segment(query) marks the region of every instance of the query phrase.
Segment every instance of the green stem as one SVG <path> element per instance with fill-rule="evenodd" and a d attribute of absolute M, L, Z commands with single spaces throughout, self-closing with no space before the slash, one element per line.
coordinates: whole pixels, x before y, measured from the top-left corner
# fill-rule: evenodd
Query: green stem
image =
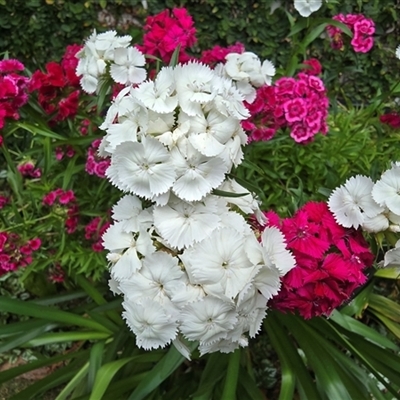
<path fill-rule="evenodd" d="M 236 397 L 236 390 L 238 379 L 240 363 L 240 358 L 241 354 L 240 349 L 236 349 L 229 357 L 229 359 L 227 371 L 226 378 L 222 395 L 221 400 L 234 400 Z"/>

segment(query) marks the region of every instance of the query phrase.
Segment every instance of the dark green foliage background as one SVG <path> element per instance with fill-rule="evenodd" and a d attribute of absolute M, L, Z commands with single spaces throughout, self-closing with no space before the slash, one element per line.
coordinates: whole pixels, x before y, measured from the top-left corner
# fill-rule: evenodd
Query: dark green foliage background
<path fill-rule="evenodd" d="M 146 16 L 159 12 L 167 7 L 184 6 L 194 18 L 198 34 L 198 45 L 194 52 L 205 49 L 217 44 L 226 45 L 239 41 L 245 44 L 248 50 L 256 52 L 262 58 L 270 58 L 283 73 L 300 40 L 306 33 L 306 29 L 295 36 L 288 37 L 290 30 L 288 14 L 297 21 L 303 20 L 293 8 L 293 0 L 281 0 L 281 7 L 273 10 L 274 0 L 250 2 L 246 0 L 189 0 L 173 1 L 148 0 L 148 9 L 145 11 L 140 0 L 83 0 L 79 1 L 57 0 L 0 0 L 0 53 L 9 52 L 9 56 L 18 58 L 25 62 L 31 70 L 51 60 L 58 60 L 63 53 L 66 45 L 81 42 L 95 28 L 100 32 L 114 27 L 101 24 L 98 20 L 98 11 L 105 10 L 116 17 L 126 12 L 134 16 L 138 23 L 143 24 Z M 306 57 L 316 57 L 323 61 L 325 82 L 330 85 L 332 97 L 336 95 L 342 96 L 344 87 L 347 95 L 355 104 L 366 103 L 379 89 L 386 91 L 392 83 L 398 79 L 398 65 L 394 56 L 395 49 L 399 43 L 400 31 L 400 0 L 350 0 L 339 4 L 327 3 L 311 17 L 311 24 L 313 18 L 330 18 L 339 12 L 346 13 L 362 13 L 376 22 L 375 46 L 368 54 L 356 53 L 350 49 L 339 51 L 331 51 L 328 39 L 318 38 L 307 50 Z M 138 26 L 132 26 L 123 33 L 129 32 L 138 38 Z"/>

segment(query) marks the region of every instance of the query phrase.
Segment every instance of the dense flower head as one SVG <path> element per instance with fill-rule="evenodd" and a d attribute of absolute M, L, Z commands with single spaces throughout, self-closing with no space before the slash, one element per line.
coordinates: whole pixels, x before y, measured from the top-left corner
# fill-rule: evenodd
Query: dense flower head
<path fill-rule="evenodd" d="M 76 75 L 80 77 L 80 84 L 83 90 L 88 93 L 93 93 L 98 91 L 106 74 L 110 73 L 114 80 L 121 83 L 138 83 L 142 81 L 146 78 L 146 72 L 143 68 L 145 61 L 143 54 L 135 48 L 129 46 L 132 39 L 131 35 L 117 36 L 117 31 L 109 31 L 98 34 L 95 30 L 91 36 L 87 39 L 83 47 L 76 55 L 78 62 L 76 69 Z"/>
<path fill-rule="evenodd" d="M 265 84 L 271 66 L 248 53 L 237 65 L 249 62 L 247 67 L 239 68 L 244 74 L 233 79 L 218 68 L 213 69 L 195 60 L 163 68 L 152 78 L 135 85 L 125 85 L 115 97 L 100 128 L 106 132 L 99 146 L 97 142 L 92 146 L 110 163 L 105 176 L 125 194 L 112 209 L 112 222 L 102 236 L 111 272 L 110 289 L 124 296 L 123 316 L 136 337 L 137 345 L 145 349 L 164 347 L 172 342 L 187 357 L 191 357 L 182 340 L 198 341 L 201 354 L 217 351 L 229 352 L 248 343 L 248 337 L 256 336 L 266 312 L 266 302 L 280 290 L 279 278 L 293 267 L 294 259 L 285 248 L 283 236 L 277 228 L 267 228 L 259 240 L 244 216 L 255 213 L 263 221 L 258 201 L 243 187 L 226 175 L 241 162 L 247 138 L 240 123 L 250 115 L 244 104 L 245 95 L 239 81 L 252 85 Z M 148 23 L 160 23 L 170 16 L 164 13 Z M 218 195 L 218 190 L 243 197 L 224 198 Z M 87 236 L 91 236 L 95 221 L 88 228 Z M 187 20 L 185 28 L 190 30 L 191 22 Z M 179 12 L 180 18 L 185 18 L 186 12 Z"/>
<path fill-rule="evenodd" d="M 348 179 L 344 184 L 334 190 L 330 196 L 328 203 L 330 209 L 334 215 L 337 222 L 344 227 L 352 227 L 356 228 L 360 227 L 364 230 L 370 232 L 383 232 L 387 230 L 396 232 L 400 231 L 400 168 L 399 163 L 393 163 L 391 167 L 382 174 L 380 179 L 374 182 L 369 177 L 357 175 Z"/>
<path fill-rule="evenodd" d="M 95 139 L 92 143 L 88 149 L 87 153 L 87 157 L 85 167 L 85 171 L 90 175 L 95 175 L 101 178 L 105 178 L 107 169 L 110 165 L 110 160 L 102 158 L 97 155 L 97 151 L 101 141 L 100 139 Z"/>
<path fill-rule="evenodd" d="M 24 65 L 19 61 L 15 59 L 9 59 L 0 61 L 0 130 L 4 127 L 6 118 L 17 120 L 19 119 L 19 109 L 28 101 L 27 86 L 29 79 L 21 75 L 20 72 L 24 70 Z"/>
<path fill-rule="evenodd" d="M 191 57 L 187 54 L 186 50 L 194 45 L 197 41 L 193 18 L 190 16 L 185 8 L 174 8 L 171 10 L 165 10 L 154 16 L 148 16 L 144 27 L 145 33 L 143 39 L 143 44 L 138 46 L 142 53 L 152 55 L 160 58 L 164 63 L 168 64 L 175 49 L 179 47 L 179 54 L 178 58 L 180 62 L 187 62 Z"/>
<path fill-rule="evenodd" d="M 8 232 L 0 232 L 0 276 L 12 271 L 25 267 L 33 262 L 33 253 L 39 249 L 41 245 L 41 240 L 38 238 L 34 238 L 25 240 L 17 234 Z"/>
<path fill-rule="evenodd" d="M 273 298 L 269 305 L 273 308 L 286 312 L 298 313 L 306 319 L 322 315 L 329 315 L 333 310 L 351 297 L 355 289 L 366 282 L 365 269 L 371 266 L 374 258 L 361 232 L 351 228 L 344 228 L 336 222 L 326 203 L 309 202 L 295 213 L 294 217 L 282 219 L 280 226 L 287 243 L 287 248 L 291 250 L 296 260 L 296 266 L 282 278 L 282 287 L 277 296 Z"/>
<path fill-rule="evenodd" d="M 399 129 L 400 127 L 400 115 L 396 112 L 390 112 L 380 116 L 380 122 L 381 122 L 390 126 L 395 129 Z"/>
<path fill-rule="evenodd" d="M 104 221 L 104 219 L 100 217 L 94 217 L 85 227 L 85 239 L 91 242 L 92 249 L 96 252 L 100 252 L 104 250 L 102 240 L 102 236 L 104 232 L 108 229 L 110 225 L 110 221 Z"/>
<path fill-rule="evenodd" d="M 340 22 L 346 25 L 351 31 L 353 35 L 350 43 L 352 46 L 355 52 L 360 52 L 365 53 L 371 50 L 374 42 L 373 35 L 375 32 L 375 25 L 373 20 L 368 18 L 361 14 L 346 14 L 348 15 L 338 14 L 333 17 L 332 19 Z M 334 49 L 341 49 L 343 46 L 343 40 L 342 31 L 337 27 L 330 25 L 326 28 L 331 39 L 331 44 Z"/>
<path fill-rule="evenodd" d="M 79 220 L 79 210 L 73 190 L 65 190 L 58 188 L 48 193 L 44 196 L 42 200 L 42 204 L 49 207 L 53 206 L 54 211 L 60 214 L 64 219 L 64 225 L 67 233 L 71 234 L 75 232 L 77 228 Z"/>
<path fill-rule="evenodd" d="M 222 47 L 216 44 L 212 49 L 204 50 L 201 54 L 199 61 L 211 67 L 215 66 L 215 64 L 222 63 L 226 63 L 226 56 L 231 53 L 242 54 L 245 50 L 244 44 L 237 42 L 234 44 L 226 47 Z"/>
<path fill-rule="evenodd" d="M 39 70 L 34 72 L 29 83 L 29 88 L 31 92 L 37 91 L 38 99 L 39 103 L 48 115 L 51 115 L 51 123 L 53 124 L 75 116 L 78 110 L 79 98 L 80 93 L 79 86 L 79 80 L 75 72 L 78 61 L 75 55 L 83 47 L 76 45 L 67 46 L 66 51 L 62 59 L 61 64 L 53 61 L 46 64 L 46 73 Z"/>
<path fill-rule="evenodd" d="M 24 162 L 23 162 L 17 166 L 17 170 L 19 171 L 22 176 L 32 178 L 40 178 L 42 173 L 41 169 L 39 168 L 35 168 L 35 166 L 34 162 L 30 161 L 26 161 Z"/>
<path fill-rule="evenodd" d="M 321 66 L 317 60 L 312 59 L 310 61 L 311 68 L 299 73 L 296 77 L 282 77 L 269 87 L 263 86 L 257 89 L 256 98 L 253 103 L 246 105 L 251 114 L 250 118 L 242 123 L 243 128 L 248 132 L 250 141 L 269 140 L 275 135 L 278 129 L 289 128 L 291 137 L 298 143 L 307 143 L 313 140 L 314 136 L 318 133 L 326 134 L 328 129 L 327 124 L 328 108 L 329 104 L 324 83 L 315 73 L 321 72 Z M 303 63 L 307 64 L 307 60 Z"/>

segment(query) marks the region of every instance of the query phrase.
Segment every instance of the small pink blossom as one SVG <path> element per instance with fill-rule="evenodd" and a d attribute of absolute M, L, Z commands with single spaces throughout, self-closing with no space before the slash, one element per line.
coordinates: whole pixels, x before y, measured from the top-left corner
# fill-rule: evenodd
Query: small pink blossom
<path fill-rule="evenodd" d="M 304 100 L 300 98 L 298 98 L 293 100 L 289 100 L 283 104 L 283 107 L 285 112 L 285 116 L 286 120 L 290 123 L 298 121 L 300 121 L 305 117 L 307 113 L 307 109 L 306 104 Z"/>

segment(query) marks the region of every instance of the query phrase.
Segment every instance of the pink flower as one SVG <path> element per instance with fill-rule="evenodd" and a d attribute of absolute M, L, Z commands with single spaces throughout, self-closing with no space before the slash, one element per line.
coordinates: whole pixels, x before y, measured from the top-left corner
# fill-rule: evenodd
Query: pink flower
<path fill-rule="evenodd" d="M 76 200 L 75 197 L 74 192 L 71 190 L 69 190 L 59 195 L 59 203 L 65 205 Z"/>
<path fill-rule="evenodd" d="M 393 128 L 396 129 L 400 128 L 400 116 L 399 114 L 394 112 L 389 112 L 391 113 L 385 114 L 380 116 L 380 122 L 386 124 L 387 124 Z"/>
<path fill-rule="evenodd" d="M 347 25 L 347 27 L 353 32 L 353 37 L 350 43 L 352 46 L 355 52 L 360 52 L 367 53 L 373 46 L 373 38 L 372 36 L 375 32 L 375 25 L 373 20 L 366 18 L 361 14 L 349 14 L 345 16 L 342 13 L 333 17 L 333 19 L 341 22 Z M 336 49 L 341 49 L 343 46 L 343 39 L 341 29 L 331 26 L 327 26 L 327 31 L 332 40 L 331 43 L 332 47 Z"/>
<path fill-rule="evenodd" d="M 288 122 L 293 122 L 300 121 L 305 117 L 307 113 L 307 109 L 306 104 L 304 100 L 300 98 L 295 98 L 297 99 L 287 101 L 283 104 L 283 108 L 285 112 L 285 117 Z"/>
<path fill-rule="evenodd" d="M 349 299 L 355 289 L 367 281 L 363 270 L 372 265 L 374 257 L 361 233 L 353 229 L 347 229 L 338 225 L 325 203 L 309 202 L 304 206 L 291 218 L 286 218 L 282 223 L 281 228 L 287 240 L 287 247 L 292 251 L 296 261 L 296 267 L 290 271 L 282 279 L 282 287 L 280 292 L 272 301 L 270 306 L 284 312 L 297 312 L 306 319 L 321 315 L 328 315 L 345 301 Z M 317 245 L 319 240 L 321 245 Z"/>
<path fill-rule="evenodd" d="M 359 52 L 366 53 L 372 49 L 374 42 L 372 37 L 370 37 L 362 35 L 355 34 L 351 40 L 351 44 L 356 52 Z"/>
<path fill-rule="evenodd" d="M 322 66 L 318 60 L 314 58 L 311 58 L 302 62 L 306 65 L 306 68 L 301 71 L 302 72 L 308 75 L 320 75 L 322 71 Z"/>

